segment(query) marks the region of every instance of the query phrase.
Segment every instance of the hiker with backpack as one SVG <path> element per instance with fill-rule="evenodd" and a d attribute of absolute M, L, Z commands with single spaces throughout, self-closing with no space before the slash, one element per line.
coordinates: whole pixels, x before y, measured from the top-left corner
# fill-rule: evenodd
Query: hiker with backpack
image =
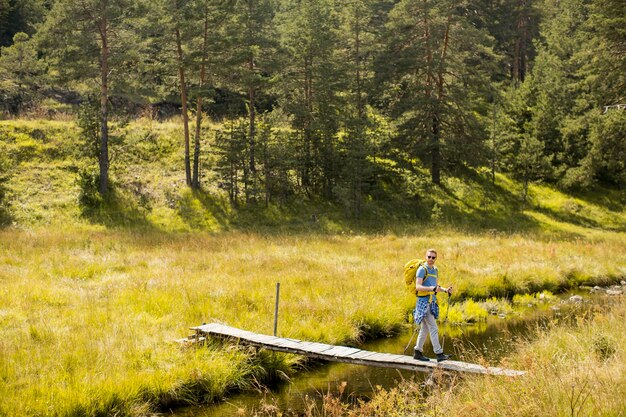
<path fill-rule="evenodd" d="M 416 324 L 420 325 L 420 329 L 414 350 L 414 359 L 424 361 L 428 361 L 431 359 L 423 355 L 423 348 L 428 334 L 430 334 L 431 343 L 438 362 L 444 361 L 450 358 L 452 355 L 445 354 L 439 340 L 438 328 L 436 320 L 439 315 L 439 307 L 437 303 L 437 292 L 443 292 L 452 295 L 452 286 L 445 288 L 438 285 L 438 270 L 435 264 L 437 253 L 435 249 L 428 249 L 426 253 L 426 261 L 411 261 L 408 265 L 413 262 L 412 268 L 417 268 L 415 274 L 415 288 L 417 297 L 416 306 L 414 312 L 414 319 Z"/>

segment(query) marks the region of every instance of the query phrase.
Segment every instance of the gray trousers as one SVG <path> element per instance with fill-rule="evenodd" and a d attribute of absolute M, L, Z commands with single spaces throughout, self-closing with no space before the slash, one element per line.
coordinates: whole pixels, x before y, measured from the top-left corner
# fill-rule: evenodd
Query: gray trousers
<path fill-rule="evenodd" d="M 417 339 L 415 349 L 423 352 L 423 348 L 428 334 L 430 334 L 430 337 L 433 348 L 435 354 L 443 353 L 443 350 L 438 339 L 438 327 L 435 318 L 429 308 L 420 324 L 420 330 Z"/>

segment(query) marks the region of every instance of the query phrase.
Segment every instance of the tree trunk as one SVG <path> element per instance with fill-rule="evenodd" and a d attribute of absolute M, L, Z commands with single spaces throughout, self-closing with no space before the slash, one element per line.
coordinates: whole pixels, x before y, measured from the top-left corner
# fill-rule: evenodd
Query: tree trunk
<path fill-rule="evenodd" d="M 451 20 L 451 14 L 448 14 L 441 53 L 437 71 L 437 94 L 435 98 L 436 101 L 431 122 L 432 135 L 431 136 L 432 141 L 431 146 L 432 153 L 431 156 L 431 179 L 434 184 L 440 185 L 441 181 L 441 145 L 440 141 L 441 131 L 441 123 L 440 119 L 442 115 L 442 105 L 445 99 L 445 90 L 444 86 L 445 78 L 445 64 L 449 43 L 449 35 Z"/>
<path fill-rule="evenodd" d="M 493 123 L 491 138 L 491 179 L 492 185 L 495 185 L 496 173 L 497 156 L 496 147 L 496 111 L 497 107 L 494 103 L 492 115 Z"/>
<path fill-rule="evenodd" d="M 312 140 L 311 135 L 312 100 L 311 94 L 310 67 L 309 57 L 305 57 L 304 62 L 304 95 L 305 99 L 306 113 L 304 117 L 303 126 L 304 156 L 304 160 L 302 176 L 302 184 L 308 194 L 310 190 L 309 188 L 312 182 L 311 177 Z"/>
<path fill-rule="evenodd" d="M 441 181 L 441 172 L 440 174 L 441 166 L 440 141 L 440 124 L 439 119 L 437 115 L 433 115 L 431 122 L 432 123 L 431 128 L 431 179 L 434 184 L 440 185 Z"/>
<path fill-rule="evenodd" d="M 202 93 L 200 93 L 197 98 L 196 119 L 194 145 L 193 168 L 192 189 L 200 189 L 199 168 L 200 142 L 202 115 Z M 205 4 L 205 19 L 204 23 L 202 57 L 200 72 L 200 92 L 205 84 L 206 74 L 206 59 L 208 39 L 208 17 L 209 19 L 208 9 Z"/>
<path fill-rule="evenodd" d="M 523 82 L 525 78 L 526 68 L 526 62 L 528 30 L 529 16 L 528 18 L 527 11 L 528 5 L 527 0 L 520 0 L 518 4 L 518 12 L 519 14 L 516 23 L 516 37 L 514 47 L 514 51 L 512 70 L 512 77 L 515 82 Z"/>
<path fill-rule="evenodd" d="M 177 27 L 175 31 L 176 37 L 177 49 L 179 65 L 179 77 L 182 107 L 182 112 L 184 132 L 185 156 L 185 163 L 186 185 L 192 186 L 190 159 L 190 145 L 189 124 L 187 102 L 187 93 L 185 77 L 184 60 L 181 37 L 179 28 Z"/>
<path fill-rule="evenodd" d="M 109 165 L 108 138 L 108 61 L 109 57 L 108 34 L 108 22 L 104 18 L 100 23 L 101 51 L 100 73 L 101 77 L 101 92 L 100 103 L 101 125 L 100 150 L 99 155 L 99 171 L 100 175 L 99 182 L 99 193 L 104 196 L 108 193 L 109 177 L 108 179 Z"/>
<path fill-rule="evenodd" d="M 437 72 L 437 78 L 436 79 L 433 57 L 433 52 L 430 45 L 431 39 L 430 27 L 427 12 L 424 16 L 424 40 L 426 47 L 427 77 L 426 88 L 426 95 L 428 99 L 430 110 L 430 120 L 428 149 L 429 149 L 431 180 L 434 184 L 440 185 L 440 151 L 439 142 L 440 138 L 439 113 L 439 104 L 434 101 L 439 101 L 439 89 L 442 78 L 438 76 L 440 74 L 441 66 Z"/>
<path fill-rule="evenodd" d="M 272 131 L 266 132 L 263 136 L 262 148 L 263 162 L 263 173 L 265 189 L 265 208 L 269 207 L 269 204 L 271 200 L 271 191 L 272 175 L 269 161 L 268 148 L 268 144 L 270 137 Z"/>
<path fill-rule="evenodd" d="M 256 116 L 255 111 L 255 90 L 253 86 L 250 86 L 248 91 L 249 105 L 249 138 L 248 136 L 250 153 L 249 158 L 250 170 L 252 174 L 256 173 L 255 158 L 255 136 L 256 132 L 255 119 Z M 254 66 L 252 58 L 249 64 L 250 69 L 253 70 Z"/>
<path fill-rule="evenodd" d="M 256 172 L 255 157 L 255 136 L 256 132 L 255 119 L 256 116 L 255 111 L 255 98 L 254 75 L 255 65 L 254 54 L 251 50 L 248 62 L 248 68 L 250 72 L 250 83 L 248 87 L 249 109 L 249 147 L 250 151 L 249 160 L 251 174 L 253 178 Z M 252 28 L 248 26 L 248 46 L 254 45 L 253 38 Z M 253 5 L 254 0 L 248 0 L 248 7 L 249 19 L 254 12 Z"/>
<path fill-rule="evenodd" d="M 202 119 L 202 98 L 200 95 L 197 99 L 197 104 L 196 121 L 194 143 L 193 166 L 193 172 L 192 181 L 191 185 L 193 189 L 200 189 L 199 168 L 200 142 L 201 129 Z M 201 72 L 205 71 L 203 65 Z"/>
<path fill-rule="evenodd" d="M 360 219 L 361 215 L 361 206 L 363 198 L 363 177 L 362 166 L 364 155 L 363 144 L 365 140 L 363 137 L 363 129 L 365 122 L 365 115 L 363 95 L 363 83 L 361 73 L 361 57 L 360 53 L 361 39 L 360 34 L 361 28 L 360 23 L 360 7 L 357 5 L 355 20 L 355 55 L 356 77 L 356 98 L 357 116 L 356 135 L 355 142 L 351 145 L 357 149 L 353 149 L 353 153 L 356 157 L 353 163 L 355 168 L 353 182 L 353 214 L 356 219 Z"/>
<path fill-rule="evenodd" d="M 357 114 L 359 126 L 362 124 L 364 116 L 364 104 L 362 94 L 361 64 L 360 48 L 361 44 L 360 33 L 360 15 L 358 5 L 357 7 L 355 21 L 355 48 L 356 80 L 356 90 L 357 110 Z"/>

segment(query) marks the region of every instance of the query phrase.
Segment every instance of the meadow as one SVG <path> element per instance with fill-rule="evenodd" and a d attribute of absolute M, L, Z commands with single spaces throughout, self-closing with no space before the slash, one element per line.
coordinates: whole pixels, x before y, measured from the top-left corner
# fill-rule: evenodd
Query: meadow
<path fill-rule="evenodd" d="M 125 231 L 0 231 L 1 327 L 1 414 L 11 415 L 137 415 L 178 405 L 212 401 L 234 391 L 271 378 L 267 371 L 293 372 L 295 358 L 283 357 L 282 362 L 263 368 L 263 359 L 239 349 L 185 349 L 172 341 L 188 334 L 188 327 L 215 320 L 258 332 L 272 333 L 275 282 L 282 282 L 278 332 L 282 336 L 344 344 L 356 344 L 363 339 L 394 334 L 407 325 L 406 316 L 414 301 L 402 285 L 402 266 L 405 260 L 418 254 L 426 246 L 436 246 L 440 251 L 440 268 L 445 281 L 457 286 L 459 298 L 489 293 L 496 286 L 506 293 L 525 292 L 532 288 L 568 286 L 580 283 L 608 284 L 623 276 L 626 250 L 624 240 L 604 242 L 574 241 L 539 241 L 521 237 L 497 237 L 447 233 L 439 239 L 386 235 L 329 236 L 325 235 L 269 236 L 236 232 L 216 235 L 133 233 Z M 593 260 L 593 270 L 586 267 Z"/>
<path fill-rule="evenodd" d="M 194 193 L 184 188 L 179 137 L 173 124 L 136 123 L 125 127 L 126 143 L 115 150 L 126 157 L 112 169 L 116 196 L 96 208 L 81 205 L 80 172 L 90 164 L 77 150 L 77 128 L 68 122 L 12 121 L 0 123 L 0 147 L 11 168 L 2 179 L 5 198 L 0 206 L 0 216 L 5 225 L 0 234 L 0 415 L 59 416 L 149 415 L 183 405 L 216 402 L 233 392 L 268 384 L 300 370 L 299 358 L 235 348 L 186 348 L 173 341 L 189 334 L 189 327 L 214 320 L 257 332 L 272 333 L 276 281 L 281 283 L 278 335 L 330 343 L 357 345 L 365 339 L 394 335 L 404 329 L 415 298 L 404 289 L 402 267 L 407 260 L 422 256 L 427 247 L 437 247 L 443 284 L 455 286 L 453 321 L 476 321 L 476 303 L 491 298 L 530 294 L 540 291 L 560 292 L 583 285 L 610 285 L 626 277 L 626 198 L 621 191 L 601 187 L 594 193 L 566 194 L 542 183 L 530 186 L 530 199 L 523 205 L 517 197 L 521 185 L 500 173 L 492 186 L 479 171 L 462 179 L 447 176 L 443 187 L 430 191 L 427 198 L 369 203 L 363 220 L 352 221 L 341 207 L 313 201 L 234 210 L 213 187 Z M 571 328 L 559 336 L 564 349 L 583 349 L 589 341 Z M 607 345 L 616 347 L 611 357 L 621 358 L 619 327 L 602 324 Z M 414 181 L 418 195 L 426 189 L 419 171 Z M 549 347 L 538 351 L 540 364 L 551 359 Z M 490 388 L 486 382 L 474 382 L 468 389 Z M 525 369 L 535 365 L 521 361 L 512 364 Z"/>

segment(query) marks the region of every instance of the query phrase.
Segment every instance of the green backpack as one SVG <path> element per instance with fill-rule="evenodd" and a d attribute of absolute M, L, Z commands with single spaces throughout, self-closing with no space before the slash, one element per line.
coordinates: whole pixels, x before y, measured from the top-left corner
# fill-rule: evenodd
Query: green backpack
<path fill-rule="evenodd" d="M 417 294 L 416 285 L 416 273 L 419 267 L 426 265 L 426 261 L 423 259 L 412 259 L 405 264 L 404 269 L 404 277 L 407 290 L 413 294 Z"/>

